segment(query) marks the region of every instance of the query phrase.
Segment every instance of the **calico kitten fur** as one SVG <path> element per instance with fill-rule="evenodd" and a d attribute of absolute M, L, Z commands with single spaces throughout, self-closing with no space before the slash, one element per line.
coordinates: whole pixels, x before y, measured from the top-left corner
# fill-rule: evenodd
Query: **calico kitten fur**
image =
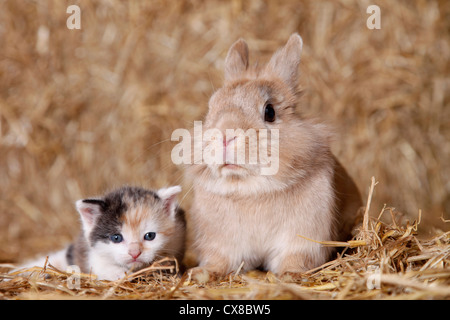
<path fill-rule="evenodd" d="M 113 280 L 122 278 L 126 272 L 132 272 L 147 266 L 157 259 L 168 256 L 177 258 L 180 263 L 183 258 L 185 237 L 185 226 L 184 211 L 177 206 L 176 197 L 181 191 L 180 185 L 153 191 L 137 187 L 126 186 L 109 193 L 103 197 L 78 200 L 76 206 L 82 220 L 82 231 L 76 241 L 63 250 L 49 255 L 49 263 L 62 270 L 66 269 L 70 265 L 78 265 L 83 273 L 91 273 L 97 275 L 98 279 Z M 46 257 L 27 263 L 23 266 L 43 266 Z"/>

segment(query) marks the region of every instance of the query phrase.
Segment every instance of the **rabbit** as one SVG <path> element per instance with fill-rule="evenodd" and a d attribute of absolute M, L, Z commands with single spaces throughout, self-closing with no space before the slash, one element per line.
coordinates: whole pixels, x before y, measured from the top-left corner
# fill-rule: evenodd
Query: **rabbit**
<path fill-rule="evenodd" d="M 274 53 L 269 62 L 263 67 L 249 67 L 249 53 L 247 43 L 242 39 L 235 42 L 229 50 L 225 60 L 224 85 L 211 96 L 203 129 L 215 129 L 223 134 L 223 159 L 223 163 L 197 162 L 187 167 L 187 176 L 192 180 L 193 200 L 189 218 L 193 237 L 192 249 L 198 260 L 198 266 L 189 270 L 191 274 L 225 275 L 240 268 L 244 271 L 259 268 L 278 275 L 299 274 L 325 263 L 332 257 L 333 249 L 303 237 L 323 241 L 348 240 L 361 202 L 361 197 L 355 184 L 331 152 L 329 145 L 332 135 L 325 125 L 304 118 L 297 113 L 299 95 L 299 65 L 303 42 L 297 33 L 291 35 L 285 46 Z M 225 134 L 230 130 L 278 131 L 278 140 L 260 139 L 258 147 L 266 143 L 270 154 L 278 154 L 278 169 L 275 174 L 261 174 L 261 170 L 268 163 L 234 163 L 228 160 L 228 152 L 249 148 L 247 141 Z M 202 141 L 203 151 L 208 145 L 208 141 Z"/>

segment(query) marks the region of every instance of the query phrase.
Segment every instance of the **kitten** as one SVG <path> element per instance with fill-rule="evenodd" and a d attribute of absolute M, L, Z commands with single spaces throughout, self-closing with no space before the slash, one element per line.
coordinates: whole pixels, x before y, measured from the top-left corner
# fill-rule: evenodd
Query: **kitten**
<path fill-rule="evenodd" d="M 184 211 L 177 206 L 176 197 L 181 191 L 180 185 L 161 189 L 156 192 L 136 187 L 123 187 L 107 194 L 103 197 L 78 200 L 75 204 L 82 221 L 82 231 L 77 240 L 63 250 L 49 255 L 49 263 L 61 270 L 65 270 L 70 265 L 78 265 L 83 273 L 91 273 L 97 275 L 98 279 L 111 280 L 116 280 L 124 277 L 126 272 L 133 272 L 149 265 L 155 260 L 167 256 L 175 257 L 181 263 L 184 254 L 185 228 Z M 35 266 L 43 266 L 45 262 L 45 257 L 25 264 L 20 268 Z"/>

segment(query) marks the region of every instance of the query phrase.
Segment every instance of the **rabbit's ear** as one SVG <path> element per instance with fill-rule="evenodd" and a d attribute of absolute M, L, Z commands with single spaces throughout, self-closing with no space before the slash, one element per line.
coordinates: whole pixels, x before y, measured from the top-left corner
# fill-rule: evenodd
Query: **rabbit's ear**
<path fill-rule="evenodd" d="M 296 33 L 291 35 L 287 43 L 283 48 L 279 50 L 274 54 L 269 62 L 266 67 L 266 73 L 271 76 L 276 76 L 282 80 L 291 87 L 291 89 L 295 90 L 298 84 L 298 70 L 302 48 L 303 42 L 301 36 Z"/>
<path fill-rule="evenodd" d="M 247 70 L 248 66 L 248 61 L 249 53 L 247 44 L 244 39 L 240 39 L 234 43 L 229 50 L 225 62 L 225 81 L 230 81 L 235 79 L 241 76 Z"/>

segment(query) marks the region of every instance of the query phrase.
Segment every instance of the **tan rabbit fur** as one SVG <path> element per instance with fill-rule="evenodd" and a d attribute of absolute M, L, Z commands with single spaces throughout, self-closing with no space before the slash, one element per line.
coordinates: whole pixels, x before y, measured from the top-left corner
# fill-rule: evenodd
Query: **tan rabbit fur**
<path fill-rule="evenodd" d="M 265 67 L 259 68 L 249 68 L 248 49 L 245 40 L 238 40 L 229 50 L 225 63 L 225 85 L 215 92 L 209 101 L 209 111 L 203 124 L 205 129 L 217 128 L 225 135 L 226 129 L 279 130 L 279 141 L 267 139 L 258 142 L 268 144 L 269 155 L 278 152 L 279 156 L 278 172 L 272 175 L 262 175 L 260 170 L 264 163 L 231 165 L 223 164 L 195 164 L 190 166 L 187 171 L 193 182 L 194 199 L 190 214 L 190 220 L 194 239 L 193 248 L 200 264 L 193 272 L 205 270 L 211 273 L 225 274 L 236 270 L 244 261 L 244 270 L 260 267 L 278 274 L 303 272 L 324 263 L 330 258 L 332 250 L 298 236 L 299 235 L 318 240 L 345 240 L 349 235 L 361 202 L 358 190 L 345 171 L 330 152 L 329 143 L 331 135 L 325 126 L 303 118 L 297 113 L 299 93 L 298 86 L 298 70 L 303 41 L 299 35 L 293 34 L 284 47 L 276 52 Z M 235 142 L 227 136 L 223 143 L 226 149 L 248 148 L 248 142 Z M 264 113 L 269 103 L 275 113 L 274 121 L 266 121 Z M 203 148 L 209 144 L 203 142 Z"/>

